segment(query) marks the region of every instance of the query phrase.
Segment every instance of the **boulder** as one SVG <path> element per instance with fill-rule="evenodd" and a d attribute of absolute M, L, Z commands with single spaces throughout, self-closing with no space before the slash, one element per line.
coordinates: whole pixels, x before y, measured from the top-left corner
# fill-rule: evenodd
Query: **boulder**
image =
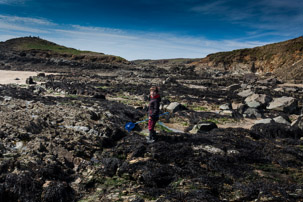
<path fill-rule="evenodd" d="M 258 77 L 253 73 L 250 73 L 243 75 L 243 81 L 246 83 L 255 83 L 258 79 Z"/>
<path fill-rule="evenodd" d="M 45 77 L 46 76 L 45 73 L 38 73 L 37 76 L 40 77 Z"/>
<path fill-rule="evenodd" d="M 47 181 L 43 186 L 43 191 L 41 197 L 42 201 L 74 201 L 75 199 L 75 192 L 68 184 L 64 182 L 52 181 Z"/>
<path fill-rule="evenodd" d="M 253 94 L 249 96 L 245 99 L 245 102 L 248 106 L 252 108 L 256 108 L 260 107 L 265 106 L 272 100 L 271 97 L 268 96 L 264 94 Z"/>
<path fill-rule="evenodd" d="M 246 105 L 251 108 L 260 108 L 261 107 L 261 103 L 254 100 L 250 101 L 246 101 Z"/>
<path fill-rule="evenodd" d="M 66 198 L 62 196 L 68 193 L 66 192 L 62 192 L 61 195 L 54 189 L 52 193 L 58 197 L 56 198 L 44 197 L 42 192 L 42 199 L 41 196 L 41 190 L 42 188 L 41 181 L 36 180 L 33 176 L 35 176 L 33 172 L 28 171 L 26 172 L 24 171 L 19 174 L 13 173 L 11 172 L 6 175 L 4 175 L 3 180 L 0 185 L 0 196 L 1 201 L 8 201 L 6 202 L 13 201 L 68 201 L 73 201 L 75 200 L 71 197 L 72 198 Z M 46 199 L 48 200 L 43 200 Z"/>
<path fill-rule="evenodd" d="M 223 110 L 218 113 L 220 114 L 229 116 L 233 116 L 234 115 L 234 111 L 232 110 Z"/>
<path fill-rule="evenodd" d="M 243 84 L 240 85 L 242 89 L 250 89 L 252 86 L 248 84 L 243 83 Z"/>
<path fill-rule="evenodd" d="M 101 167 L 100 172 L 105 175 L 111 177 L 115 175 L 118 168 L 120 164 L 120 160 L 116 158 L 103 158 L 101 161 L 102 166 Z"/>
<path fill-rule="evenodd" d="M 232 109 L 232 107 L 230 103 L 225 103 L 227 104 L 220 105 L 219 108 L 221 110 L 228 110 Z"/>
<path fill-rule="evenodd" d="M 280 87 L 276 88 L 275 87 L 274 91 L 279 92 L 284 92 L 284 89 Z"/>
<path fill-rule="evenodd" d="M 253 125 L 262 124 L 268 124 L 272 123 L 283 124 L 290 126 L 291 125 L 289 119 L 287 117 L 279 116 L 278 117 L 271 119 L 273 118 L 268 118 L 255 121 L 255 124 Z"/>
<path fill-rule="evenodd" d="M 207 122 L 202 122 L 194 126 L 192 130 L 190 131 L 189 132 L 193 134 L 196 134 L 200 132 L 206 132 L 211 130 L 215 128 L 218 128 L 216 124 L 212 122 L 206 121 Z"/>
<path fill-rule="evenodd" d="M 92 120 L 96 121 L 100 119 L 100 115 L 98 114 L 94 111 L 88 111 L 88 117 Z"/>
<path fill-rule="evenodd" d="M 256 86 L 255 89 L 260 90 L 265 90 L 269 89 L 269 87 L 260 85 L 261 86 Z"/>
<path fill-rule="evenodd" d="M 166 78 L 163 82 L 163 84 L 177 83 L 176 82 L 176 80 L 174 78 L 170 77 Z"/>
<path fill-rule="evenodd" d="M 182 111 L 182 110 L 186 109 L 185 106 L 184 106 L 177 102 L 173 102 L 171 103 L 166 107 L 167 111 L 172 112 L 170 113 L 174 113 L 178 111 Z"/>
<path fill-rule="evenodd" d="M 248 118 L 262 118 L 262 115 L 258 109 L 254 108 L 248 108 L 244 111 L 243 116 L 243 117 Z"/>
<path fill-rule="evenodd" d="M 291 124 L 293 127 L 297 127 L 301 129 L 302 131 L 303 129 L 303 116 L 300 116 L 296 119 L 298 120 L 296 120 Z"/>
<path fill-rule="evenodd" d="M 167 99 L 165 99 L 165 98 L 161 100 L 160 109 L 161 110 L 167 109 L 167 108 L 171 102 Z M 147 100 L 144 101 L 148 101 L 148 97 Z M 148 108 L 144 109 L 147 110 L 147 109 Z"/>
<path fill-rule="evenodd" d="M 139 180 L 139 182 L 143 184 L 147 187 L 156 187 L 161 188 L 165 187 L 169 184 L 174 180 L 174 173 L 176 172 L 173 168 L 173 167 L 165 165 L 161 165 L 153 168 L 147 167 L 143 170 L 141 175 L 139 175 L 137 180 Z"/>
<path fill-rule="evenodd" d="M 299 90 L 294 87 L 287 87 L 283 90 L 286 92 L 296 92 Z"/>
<path fill-rule="evenodd" d="M 241 103 L 233 102 L 232 105 L 232 109 L 235 110 L 240 111 L 238 112 L 242 114 L 245 107 L 246 107 L 245 104 Z"/>
<path fill-rule="evenodd" d="M 292 97 L 288 97 L 284 96 L 280 98 L 274 98 L 272 102 L 270 102 L 268 107 L 266 108 L 270 110 L 282 111 L 288 113 L 296 113 L 298 109 L 298 103 L 297 99 L 296 99 Z"/>
<path fill-rule="evenodd" d="M 100 93 L 95 93 L 93 96 L 93 98 L 99 99 L 103 99 L 102 100 L 106 99 L 105 95 Z"/>
<path fill-rule="evenodd" d="M 26 84 L 36 84 L 33 80 L 33 79 L 34 78 L 30 77 L 26 79 Z"/>
<path fill-rule="evenodd" d="M 257 83 L 267 85 L 271 85 L 272 86 L 278 84 L 279 84 L 282 82 L 277 79 L 278 78 L 270 77 L 272 78 L 268 78 L 263 80 L 257 81 Z"/>
<path fill-rule="evenodd" d="M 237 84 L 233 84 L 229 86 L 224 89 L 228 91 L 233 91 L 237 90 L 241 88 L 241 85 Z"/>
<path fill-rule="evenodd" d="M 164 98 L 161 100 L 161 103 L 164 105 L 169 105 L 171 103 L 168 99 Z M 145 100 L 143 101 L 148 101 L 148 98 Z"/>
<path fill-rule="evenodd" d="M 13 98 L 9 96 L 5 96 L 3 97 L 5 102 L 11 101 L 12 99 Z"/>
<path fill-rule="evenodd" d="M 245 98 L 253 94 L 254 94 L 252 90 L 251 89 L 247 89 L 247 90 L 242 91 L 237 94 L 239 96 Z"/>
<path fill-rule="evenodd" d="M 40 94 L 46 92 L 46 89 L 43 87 L 39 85 L 36 85 L 33 90 L 33 93 L 38 94 Z"/>
<path fill-rule="evenodd" d="M 139 144 L 134 150 L 131 156 L 132 158 L 137 157 L 144 157 L 144 155 L 146 151 L 146 146 L 142 145 L 144 144 Z"/>
<path fill-rule="evenodd" d="M 299 128 L 293 127 L 278 123 L 270 123 L 264 124 L 260 123 L 253 126 L 252 125 L 251 132 L 254 134 L 260 137 L 261 138 L 293 138 L 297 139 L 301 137 L 302 136 L 302 132 Z"/>
<path fill-rule="evenodd" d="M 287 116 L 287 118 L 280 116 L 276 117 L 273 119 L 276 123 L 279 123 L 287 125 L 291 125 L 290 121 L 289 120 Z"/>
<path fill-rule="evenodd" d="M 274 123 L 274 120 L 270 118 L 265 118 L 267 119 L 263 119 L 255 121 L 255 125 L 258 124 L 265 124 Z"/>

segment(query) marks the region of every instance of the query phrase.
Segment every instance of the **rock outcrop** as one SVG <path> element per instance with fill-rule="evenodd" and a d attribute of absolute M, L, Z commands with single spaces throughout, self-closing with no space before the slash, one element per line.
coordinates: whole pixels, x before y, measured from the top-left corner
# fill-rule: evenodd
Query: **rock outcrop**
<path fill-rule="evenodd" d="M 218 69 L 241 73 L 263 73 L 261 74 L 269 73 L 273 73 L 282 79 L 295 82 L 302 81 L 303 75 L 302 71 L 303 61 L 303 37 L 299 37 L 294 39 L 278 43 L 271 44 L 259 47 L 236 50 L 228 52 L 222 52 L 211 54 L 197 62 L 190 63 L 196 66 L 196 72 L 204 71 L 202 69 L 213 68 L 218 68 Z"/>

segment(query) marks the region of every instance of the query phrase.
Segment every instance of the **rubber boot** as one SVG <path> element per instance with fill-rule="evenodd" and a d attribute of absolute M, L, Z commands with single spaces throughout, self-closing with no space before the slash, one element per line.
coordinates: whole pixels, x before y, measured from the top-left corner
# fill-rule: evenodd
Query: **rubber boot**
<path fill-rule="evenodd" d="M 153 137 L 154 142 L 155 141 L 156 135 L 157 134 L 155 130 L 152 131 L 153 135 L 152 134 Z"/>
<path fill-rule="evenodd" d="M 147 141 L 149 143 L 153 143 L 154 141 L 154 131 L 149 131 L 149 137 Z"/>

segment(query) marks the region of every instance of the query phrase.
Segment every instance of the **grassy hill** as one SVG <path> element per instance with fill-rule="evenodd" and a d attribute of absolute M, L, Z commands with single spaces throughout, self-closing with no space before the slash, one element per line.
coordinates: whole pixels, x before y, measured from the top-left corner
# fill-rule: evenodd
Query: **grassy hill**
<path fill-rule="evenodd" d="M 192 63 L 199 67 L 206 68 L 204 67 L 222 68 L 228 70 L 242 69 L 253 72 L 257 72 L 262 73 L 269 72 L 276 73 L 280 77 L 287 79 L 300 79 L 303 75 L 303 61 L 303 37 L 299 37 L 294 39 L 278 43 L 271 44 L 259 47 L 243 49 L 236 50 L 228 52 L 220 52 L 211 54 L 197 62 Z"/>
<path fill-rule="evenodd" d="M 171 68 L 179 68 L 188 69 L 185 67 L 194 62 L 197 62 L 202 59 L 200 58 L 195 59 L 189 58 L 177 58 L 173 59 L 167 59 L 149 60 L 137 60 L 131 61 L 131 63 L 140 66 L 150 66 L 150 67 L 154 66 L 159 68 L 170 69 L 171 71 Z"/>
<path fill-rule="evenodd" d="M 16 38 L 5 41 L 0 43 L 0 50 L 4 50 L 23 51 L 34 51 L 47 52 L 48 54 L 60 56 L 61 55 L 74 57 L 77 56 L 92 57 L 96 58 L 95 61 L 100 60 L 107 60 L 110 62 L 127 62 L 127 60 L 119 56 L 107 55 L 103 53 L 99 53 L 90 51 L 83 51 L 59 45 L 55 43 L 42 39 L 38 37 L 23 37 L 19 38 Z"/>
<path fill-rule="evenodd" d="M 245 62 L 261 60 L 273 60 L 276 55 L 284 54 L 282 59 L 286 59 L 291 55 L 295 54 L 299 56 L 302 56 L 303 52 L 303 37 L 300 37 L 295 39 L 278 43 L 271 44 L 259 47 L 253 48 L 241 49 L 228 52 L 221 52 L 213 54 L 208 55 L 209 59 L 215 62 L 215 63 L 224 62 L 227 64 L 230 64 L 235 61 L 241 62 Z"/>

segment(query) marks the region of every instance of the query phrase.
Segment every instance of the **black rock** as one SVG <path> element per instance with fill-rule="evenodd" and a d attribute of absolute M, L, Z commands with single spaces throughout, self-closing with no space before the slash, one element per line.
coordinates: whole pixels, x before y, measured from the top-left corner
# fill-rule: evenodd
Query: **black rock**
<path fill-rule="evenodd" d="M 48 186 L 44 188 L 42 195 L 42 201 L 47 202 L 62 201 L 67 201 L 71 202 L 75 201 L 75 195 L 74 191 L 67 183 L 54 181 L 55 182 L 51 182 Z"/>
<path fill-rule="evenodd" d="M 106 99 L 105 96 L 105 95 L 97 93 L 92 97 L 98 99 L 104 99 L 102 100 Z"/>
<path fill-rule="evenodd" d="M 302 130 L 297 127 L 292 127 L 284 124 L 278 123 L 270 123 L 266 124 L 260 123 L 262 124 L 257 124 L 252 127 L 251 130 L 254 133 L 258 135 L 262 138 L 293 138 L 297 139 L 301 137 L 302 135 Z"/>
<path fill-rule="evenodd" d="M 30 77 L 26 79 L 26 84 L 36 84 L 36 82 L 34 82 L 32 77 Z"/>

